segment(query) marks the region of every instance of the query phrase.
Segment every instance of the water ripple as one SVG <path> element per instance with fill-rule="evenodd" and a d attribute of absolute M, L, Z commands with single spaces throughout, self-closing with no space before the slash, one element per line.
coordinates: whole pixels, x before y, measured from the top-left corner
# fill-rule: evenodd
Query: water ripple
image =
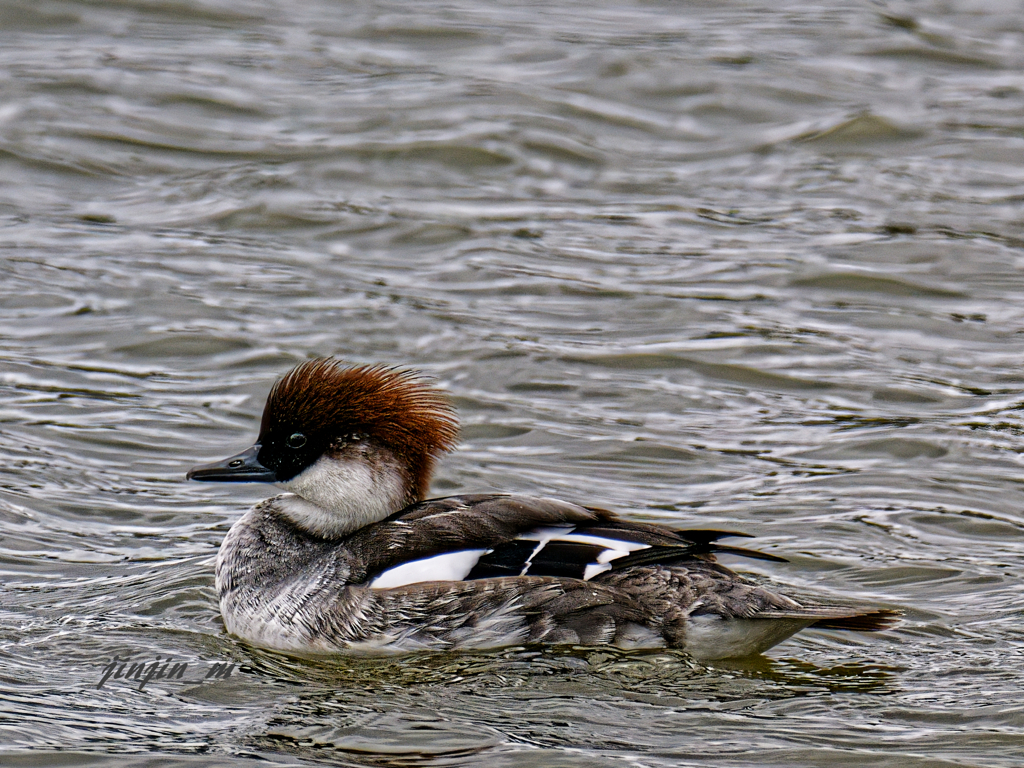
<path fill-rule="evenodd" d="M 786 7 L 597 3 L 588 8 L 379 3 L 357 6 L 219 2 L 13 2 L 0 9 L 0 249 L 0 464 L 0 699 L 3 764 L 161 764 L 552 765 L 1018 766 L 1021 740 L 1021 418 L 1024 237 L 1020 134 L 1024 25 L 1004 8 L 929 3 Z M 704 666 L 675 653 L 630 653 L 580 648 L 303 661 L 254 650 L 223 633 L 213 587 L 212 558 L 231 521 L 267 489 L 185 485 L 187 467 L 244 447 L 254 438 L 267 386 L 287 368 L 315 353 L 416 366 L 452 392 L 465 424 L 463 446 L 440 467 L 435 492 L 511 490 L 603 504 L 637 519 L 744 530 L 789 564 L 742 564 L 791 590 L 904 608 L 907 620 L 894 632 L 861 637 L 807 631 L 757 661 Z M 186 662 L 199 680 L 97 683 L 112 657 Z M 236 665 L 227 679 L 200 676 L 218 663 Z"/>

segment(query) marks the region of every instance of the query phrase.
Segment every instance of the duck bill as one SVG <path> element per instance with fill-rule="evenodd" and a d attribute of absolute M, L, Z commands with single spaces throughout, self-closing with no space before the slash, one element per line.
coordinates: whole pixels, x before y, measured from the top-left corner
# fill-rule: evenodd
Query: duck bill
<path fill-rule="evenodd" d="M 194 467 L 187 474 L 185 479 L 208 482 L 276 482 L 276 472 L 262 465 L 257 458 L 261 446 L 257 444 L 236 455 L 220 461 Z"/>

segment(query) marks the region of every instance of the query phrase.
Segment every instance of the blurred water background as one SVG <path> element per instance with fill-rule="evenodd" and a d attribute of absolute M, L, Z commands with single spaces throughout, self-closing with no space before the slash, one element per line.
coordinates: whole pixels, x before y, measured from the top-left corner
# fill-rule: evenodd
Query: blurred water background
<path fill-rule="evenodd" d="M 1000 0 L 889 2 L 380 2 L 177 0 L 1 0 L 0 34 L 0 761 L 6 766 L 66 765 L 637 766 L 1012 767 L 1024 761 L 1024 437 L 1024 5 Z M 636 519 L 745 530 L 790 564 L 743 564 L 789 587 L 906 610 L 901 628 L 878 636 L 806 632 L 749 663 L 698 665 L 679 654 L 566 649 L 305 662 L 255 650 L 223 634 L 213 588 L 213 554 L 232 520 L 271 488 L 185 484 L 185 470 L 250 445 L 269 384 L 296 362 L 321 353 L 428 370 L 454 395 L 464 420 L 464 446 L 441 467 L 433 493 L 509 490 L 601 504 Z M 98 683 L 112 657 L 188 662 L 192 682 Z M 213 663 L 236 664 L 228 678 L 201 679 Z"/>

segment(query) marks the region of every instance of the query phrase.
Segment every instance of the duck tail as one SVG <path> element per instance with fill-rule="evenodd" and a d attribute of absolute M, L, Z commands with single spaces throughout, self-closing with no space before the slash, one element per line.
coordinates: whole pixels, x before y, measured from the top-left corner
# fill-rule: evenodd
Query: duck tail
<path fill-rule="evenodd" d="M 902 612 L 888 609 L 879 609 L 850 616 L 822 618 L 812 624 L 813 628 L 856 631 L 881 631 L 890 629 L 899 623 Z"/>

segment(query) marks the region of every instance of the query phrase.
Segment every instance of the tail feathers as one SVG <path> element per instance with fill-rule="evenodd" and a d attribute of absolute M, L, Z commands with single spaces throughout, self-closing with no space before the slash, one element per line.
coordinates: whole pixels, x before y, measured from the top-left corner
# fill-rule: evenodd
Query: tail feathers
<path fill-rule="evenodd" d="M 789 562 L 786 558 L 750 549 L 725 545 L 714 544 L 710 550 L 712 553 L 727 554 L 731 554 L 764 561 L 785 563 Z"/>
<path fill-rule="evenodd" d="M 670 565 L 677 562 L 691 560 L 700 555 L 720 553 L 732 554 L 754 559 L 776 562 L 788 562 L 786 559 L 770 554 L 748 549 L 709 542 L 682 546 L 652 546 L 636 551 L 612 561 L 611 565 L 614 570 L 621 570 L 635 566 L 652 565 Z"/>
<path fill-rule="evenodd" d="M 707 529 L 686 529 L 682 530 L 674 530 L 674 533 L 686 540 L 698 544 L 705 544 L 713 542 L 723 538 L 732 538 L 736 537 L 749 538 L 755 537 L 751 534 L 733 531 L 727 531 Z"/>
<path fill-rule="evenodd" d="M 790 610 L 760 611 L 755 617 L 761 619 L 802 619 L 812 621 L 808 626 L 813 628 L 854 631 L 881 631 L 889 629 L 899 623 L 902 612 L 888 609 L 863 610 L 852 607 L 824 606 L 816 606 Z"/>
<path fill-rule="evenodd" d="M 862 631 L 880 631 L 890 629 L 898 624 L 902 615 L 900 611 L 885 609 L 877 610 L 844 617 L 836 617 L 821 619 L 815 622 L 812 627 L 823 629 L 828 629 Z"/>

